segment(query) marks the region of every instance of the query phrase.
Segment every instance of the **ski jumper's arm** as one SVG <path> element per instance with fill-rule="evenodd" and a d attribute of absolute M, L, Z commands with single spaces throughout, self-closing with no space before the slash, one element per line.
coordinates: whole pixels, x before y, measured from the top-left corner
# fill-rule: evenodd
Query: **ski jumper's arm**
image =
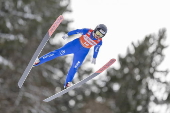
<path fill-rule="evenodd" d="M 84 29 L 79 29 L 73 30 L 67 33 L 68 37 L 69 36 L 76 34 L 81 34 L 84 35 L 85 34 L 90 30 L 86 28 L 82 28 Z"/>
<path fill-rule="evenodd" d="M 96 45 L 95 44 L 94 49 L 93 58 L 97 58 L 98 53 L 100 48 L 102 45 L 102 41 L 101 41 Z"/>

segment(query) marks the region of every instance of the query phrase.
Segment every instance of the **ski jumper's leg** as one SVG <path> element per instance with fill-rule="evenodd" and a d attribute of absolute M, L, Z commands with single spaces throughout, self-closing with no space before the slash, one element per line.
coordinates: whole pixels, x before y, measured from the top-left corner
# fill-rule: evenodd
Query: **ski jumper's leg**
<path fill-rule="evenodd" d="M 72 81 L 74 77 L 74 76 L 78 69 L 82 64 L 89 51 L 89 49 L 84 50 L 86 51 L 80 50 L 75 53 L 74 54 L 72 66 L 71 66 L 69 71 L 68 72 L 67 77 L 66 75 L 66 80 L 64 85 L 65 87 L 67 83 Z"/>
<path fill-rule="evenodd" d="M 72 44 L 73 46 L 72 42 L 70 42 L 68 43 L 62 47 L 58 49 L 48 53 L 44 55 L 39 58 L 40 61 L 41 62 L 34 66 L 37 66 L 43 63 L 47 62 L 56 58 L 60 56 L 64 56 L 65 55 L 73 53 L 72 52 L 72 46 L 73 48 Z"/>

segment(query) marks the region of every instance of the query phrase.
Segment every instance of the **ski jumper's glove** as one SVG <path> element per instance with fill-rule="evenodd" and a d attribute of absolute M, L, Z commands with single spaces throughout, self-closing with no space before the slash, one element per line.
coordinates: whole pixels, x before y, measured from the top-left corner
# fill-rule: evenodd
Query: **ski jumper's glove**
<path fill-rule="evenodd" d="M 96 58 L 93 58 L 91 63 L 94 64 L 96 64 Z"/>
<path fill-rule="evenodd" d="M 68 35 L 66 34 L 62 37 L 64 40 L 68 38 Z"/>

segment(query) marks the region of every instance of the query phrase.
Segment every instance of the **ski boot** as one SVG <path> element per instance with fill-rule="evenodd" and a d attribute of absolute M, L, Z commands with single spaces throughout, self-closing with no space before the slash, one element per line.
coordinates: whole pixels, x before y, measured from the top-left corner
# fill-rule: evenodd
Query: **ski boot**
<path fill-rule="evenodd" d="M 34 67 L 41 62 L 40 61 L 38 58 L 37 58 L 34 63 L 33 66 Z"/>
<path fill-rule="evenodd" d="M 72 86 L 74 84 L 72 82 L 68 82 L 64 87 L 64 89 L 68 89 L 67 88 Z"/>

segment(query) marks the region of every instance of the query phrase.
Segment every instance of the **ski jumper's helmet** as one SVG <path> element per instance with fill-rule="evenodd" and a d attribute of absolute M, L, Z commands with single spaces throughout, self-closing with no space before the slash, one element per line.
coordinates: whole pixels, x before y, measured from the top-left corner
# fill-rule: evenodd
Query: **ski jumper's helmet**
<path fill-rule="evenodd" d="M 98 24 L 94 30 L 95 35 L 96 34 L 100 34 L 101 32 L 101 38 L 105 36 L 107 32 L 107 27 L 103 24 L 99 24 L 99 26 Z"/>

